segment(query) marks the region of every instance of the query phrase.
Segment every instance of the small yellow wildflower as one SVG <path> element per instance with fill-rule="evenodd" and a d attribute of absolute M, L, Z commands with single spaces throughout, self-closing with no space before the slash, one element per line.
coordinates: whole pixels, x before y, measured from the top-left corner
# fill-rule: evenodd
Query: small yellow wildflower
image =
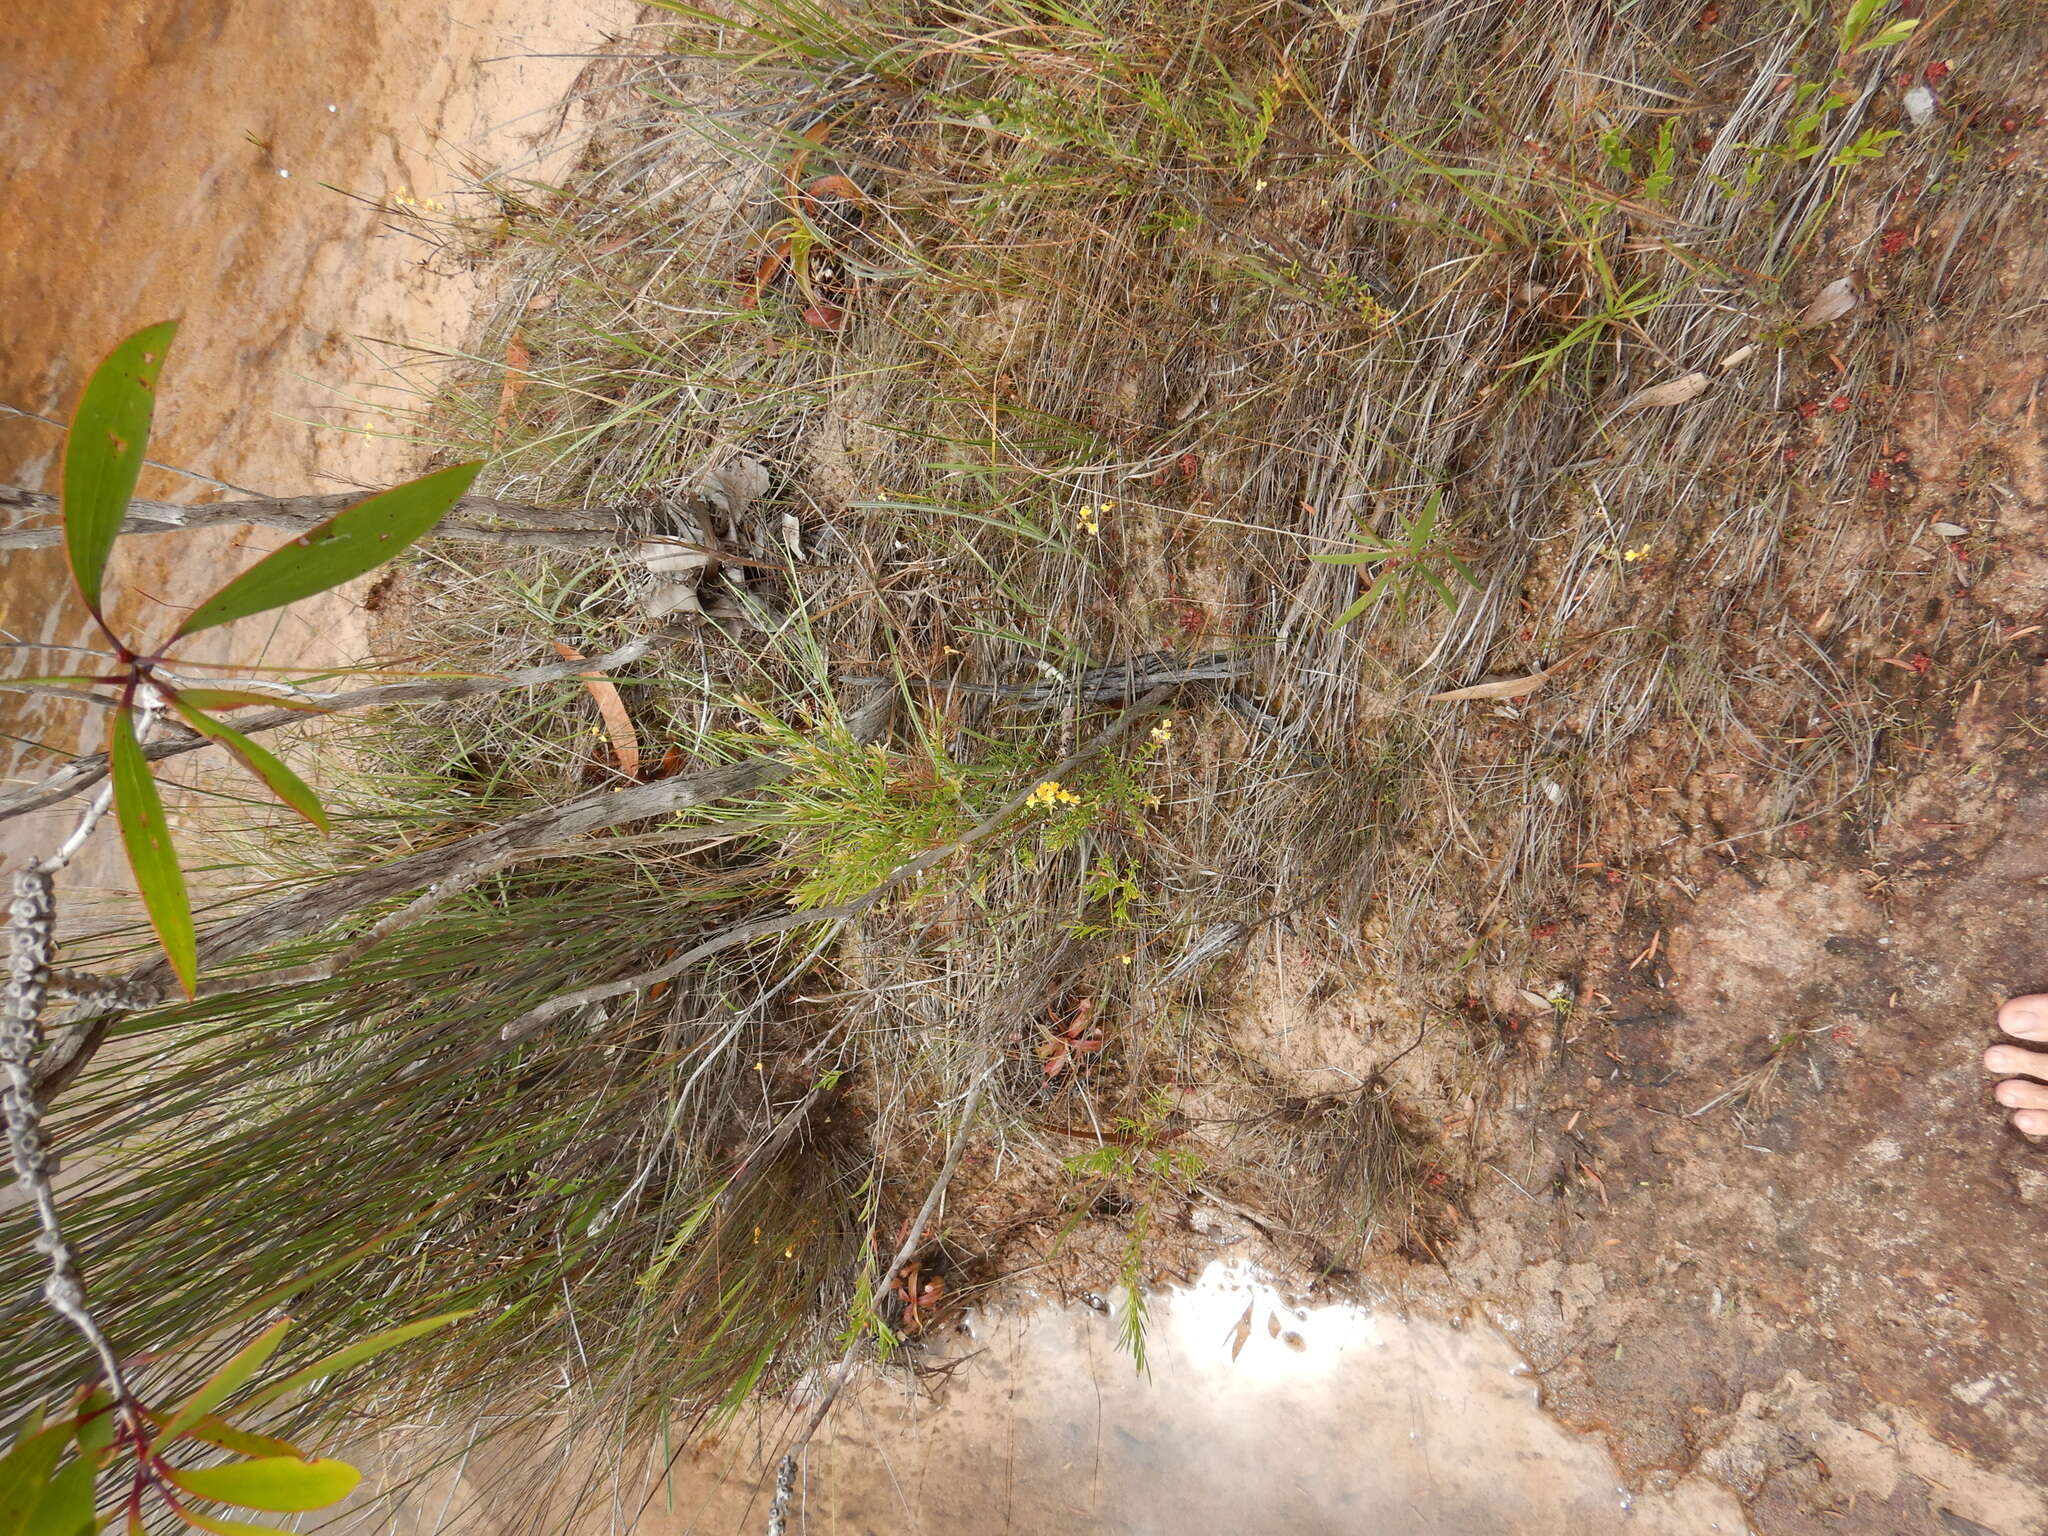
<path fill-rule="evenodd" d="M 1077 512 L 1077 524 L 1082 531 L 1092 536 L 1099 536 L 1100 532 L 1099 518 L 1103 508 L 1096 505 L 1082 505 Z"/>
<path fill-rule="evenodd" d="M 1648 557 L 1651 552 L 1651 545 L 1645 544 L 1636 548 L 1624 551 L 1622 557 L 1624 561 L 1632 563 Z"/>
<path fill-rule="evenodd" d="M 1075 805 L 1080 803 L 1080 797 L 1053 780 L 1046 780 L 1037 785 L 1026 803 L 1033 807 L 1049 809 L 1060 804 Z"/>
<path fill-rule="evenodd" d="M 1167 718 L 1155 725 L 1150 733 L 1149 738 L 1152 743 L 1163 748 L 1171 743 L 1173 733 L 1171 719 Z"/>

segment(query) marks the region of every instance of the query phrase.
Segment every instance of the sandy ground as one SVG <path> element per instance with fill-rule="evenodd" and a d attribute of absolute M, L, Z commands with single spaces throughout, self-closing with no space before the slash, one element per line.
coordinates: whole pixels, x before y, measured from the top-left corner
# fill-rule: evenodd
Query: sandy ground
<path fill-rule="evenodd" d="M 426 450 L 406 439 L 401 413 L 435 375 L 437 354 L 461 352 L 487 281 L 444 216 L 489 217 L 490 201 L 464 191 L 486 172 L 541 179 L 565 166 L 606 96 L 591 80 L 593 55 L 634 45 L 631 0 L 456 0 L 436 5 L 280 6 L 253 0 L 84 0 L 13 8 L 0 21 L 0 201 L 10 211 L 0 255 L 8 343 L 0 351 L 0 405 L 61 420 L 98 357 L 139 325 L 182 316 L 151 456 L 193 474 L 146 470 L 141 494 L 179 500 L 217 500 L 218 480 L 266 494 L 384 485 L 425 468 Z M 117 565 L 115 614 L 146 637 L 265 547 L 271 534 L 222 530 L 135 542 Z M 355 662 L 368 650 L 359 606 L 344 595 L 239 626 L 198 658 L 305 667 Z M 71 645 L 85 640 L 56 551 L 11 553 L 0 576 L 0 623 L 16 639 Z M 0 411 L 0 479 L 54 490 L 62 436 L 48 422 Z M 5 732 L 62 752 L 80 739 L 75 706 L 8 703 Z M 69 814 L 55 809 L 0 828 L 0 858 L 41 848 Z M 74 891 L 126 886 L 117 848 L 96 846 L 77 872 Z M 29 745 L 0 763 L 8 781 L 39 775 L 51 754 Z M 20 658 L 16 672 L 61 670 L 47 652 Z"/>
<path fill-rule="evenodd" d="M 1597 1438 L 1572 1435 L 1545 1413 L 1522 1357 L 1484 1320 L 1427 1318 L 1347 1305 L 1296 1306 L 1240 1261 L 1222 1259 L 1195 1283 L 1153 1297 L 1145 1372 L 1117 1345 L 1119 1299 L 1062 1306 L 1021 1286 L 996 1305 L 964 1314 L 920 1349 L 917 1369 L 868 1378 L 844 1396 L 807 1457 L 790 1511 L 790 1529 L 824 1533 L 1120 1532 L 1136 1536 L 1273 1536 L 1316 1531 L 1398 1531 L 1419 1536 L 1737 1536 L 1748 1528 L 1734 1496 L 1702 1476 L 1632 1495 Z M 583 1500 L 587 1529 L 619 1528 L 629 1519 L 650 1536 L 717 1536 L 766 1529 L 779 1447 L 806 1403 L 801 1393 L 762 1418 L 698 1442 L 667 1465 Z M 576 1485 L 568 1468 L 534 1477 L 548 1456 L 535 1445 L 508 1440 L 472 1453 L 458 1474 L 434 1478 L 405 1497 L 394 1523 L 400 1533 L 444 1528 L 525 1529 L 530 1498 L 567 1496 Z"/>

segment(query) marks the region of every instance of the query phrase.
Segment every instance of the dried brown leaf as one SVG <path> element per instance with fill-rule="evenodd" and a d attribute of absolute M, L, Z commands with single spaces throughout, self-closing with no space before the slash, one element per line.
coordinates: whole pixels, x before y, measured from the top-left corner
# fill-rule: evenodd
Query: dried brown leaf
<path fill-rule="evenodd" d="M 1843 317 L 1852 311 L 1859 302 L 1852 277 L 1844 276 L 1826 285 L 1801 312 L 1796 322 L 1799 327 L 1806 328 L 1821 326 Z"/>
<path fill-rule="evenodd" d="M 1639 390 L 1627 398 L 1618 409 L 1617 414 L 1644 409 L 1675 406 L 1695 399 L 1708 388 L 1710 380 L 1705 372 L 1696 371 L 1674 379 Z"/>
<path fill-rule="evenodd" d="M 1515 678 L 1493 681 L 1429 695 L 1428 700 L 1432 702 L 1452 702 L 1516 698 L 1534 691 L 1548 680 L 1551 671 L 1545 670 Z"/>
<path fill-rule="evenodd" d="M 635 730 L 617 687 L 600 673 L 583 674 L 585 685 L 596 704 L 620 771 L 626 778 L 638 780 L 640 771 L 640 751 Z M 564 660 L 572 662 L 585 660 L 584 655 L 559 639 L 552 643 Z"/>
<path fill-rule="evenodd" d="M 1250 1337 L 1255 1303 L 1248 1301 L 1244 1311 L 1231 1330 L 1231 1339 L 1230 1358 L 1234 1363 Z"/>
<path fill-rule="evenodd" d="M 533 359 L 531 351 L 519 333 L 515 331 L 508 341 L 505 350 L 505 372 L 492 429 L 491 444 L 494 451 L 499 447 L 507 431 L 519 398 L 525 387 Z"/>

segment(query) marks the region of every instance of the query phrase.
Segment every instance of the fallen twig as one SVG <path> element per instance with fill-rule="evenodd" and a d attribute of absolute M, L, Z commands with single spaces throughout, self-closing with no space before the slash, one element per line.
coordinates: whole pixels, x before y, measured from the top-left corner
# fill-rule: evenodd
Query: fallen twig
<path fill-rule="evenodd" d="M 504 546 L 594 549 L 634 543 L 645 535 L 629 528 L 620 513 L 606 508 L 549 508 L 474 496 L 461 498 L 433 531 L 435 536 L 467 542 Z M 301 534 L 367 498 L 369 491 L 334 494 L 236 500 L 199 505 L 143 500 L 130 501 L 120 533 L 143 534 L 225 525 L 257 525 Z M 13 485 L 0 485 L 0 513 L 14 513 L 9 526 L 0 529 L 0 550 L 53 547 L 63 542 L 59 498 Z M 49 521 L 23 526 L 36 518 Z"/>
<path fill-rule="evenodd" d="M 295 706 L 236 716 L 233 726 L 244 735 L 266 732 L 313 716 L 395 704 L 447 702 L 482 694 L 585 678 L 588 673 L 615 670 L 639 660 L 669 631 L 657 629 L 599 657 L 481 677 L 427 680 L 379 685 L 343 693 L 295 692 Z M 106 755 L 94 754 L 76 759 L 38 783 L 0 796 L 0 821 L 59 802 L 92 787 L 106 776 Z M 209 739 L 167 723 L 164 736 L 145 745 L 145 758 L 152 762 L 198 750 L 209 745 Z"/>

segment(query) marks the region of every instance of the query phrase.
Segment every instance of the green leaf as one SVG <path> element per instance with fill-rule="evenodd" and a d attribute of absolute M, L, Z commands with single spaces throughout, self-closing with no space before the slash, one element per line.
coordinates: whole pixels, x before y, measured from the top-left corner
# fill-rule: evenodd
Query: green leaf
<path fill-rule="evenodd" d="M 0 1457 L 0 1536 L 22 1536 L 25 1526 L 51 1486 L 53 1470 L 73 1431 L 67 1421 L 20 1434 L 5 1457 Z"/>
<path fill-rule="evenodd" d="M 82 1452 L 89 1457 L 95 1457 L 111 1445 L 118 1427 L 119 1416 L 114 1409 L 111 1395 L 103 1385 L 81 1390 L 73 1422 L 76 1442 Z"/>
<path fill-rule="evenodd" d="M 1858 51 L 1865 52 L 1898 45 L 1908 40 L 1920 25 L 1920 20 L 1917 18 L 1895 21 L 1861 47 Z"/>
<path fill-rule="evenodd" d="M 290 1456 L 303 1460 L 310 1459 L 296 1446 L 280 1438 L 239 1429 L 217 1415 L 207 1414 L 183 1430 L 183 1437 L 252 1457 Z M 152 1415 L 160 1427 L 166 1421 L 161 1415 Z"/>
<path fill-rule="evenodd" d="M 318 796 L 302 779 L 275 756 L 243 734 L 189 706 L 183 691 L 171 698 L 172 708 L 193 730 L 225 747 L 281 801 L 324 832 L 331 829 Z"/>
<path fill-rule="evenodd" d="M 321 712 L 322 705 L 309 700 L 246 689 L 199 688 L 179 687 L 177 696 L 198 708 L 231 710 L 236 708 L 266 706 L 306 712 Z"/>
<path fill-rule="evenodd" d="M 322 1508 L 341 1500 L 359 1484 L 361 1475 L 355 1467 L 339 1460 L 324 1458 L 312 1461 L 286 1456 L 222 1464 L 218 1466 L 172 1470 L 170 1477 L 179 1487 L 202 1498 L 270 1512 L 296 1512 Z"/>
<path fill-rule="evenodd" d="M 471 463 L 442 470 L 379 494 L 346 509 L 270 554 L 208 598 L 182 624 L 173 639 L 281 606 L 335 587 L 386 563 L 428 531 L 469 489 L 483 465 Z"/>
<path fill-rule="evenodd" d="M 22 1536 L 78 1536 L 93 1524 L 96 1463 L 91 1458 L 79 1457 L 74 1459 L 49 1482 L 42 1498 L 29 1516 L 22 1530 Z"/>
<path fill-rule="evenodd" d="M 141 749 L 129 711 L 123 709 L 114 716 L 109 752 L 117 822 L 138 890 L 170 966 L 188 998 L 196 994 L 196 940 L 189 897 L 171 840 L 160 796 Z"/>
<path fill-rule="evenodd" d="M 303 1368 L 254 1396 L 246 1405 L 250 1410 L 265 1405 L 316 1381 L 348 1370 L 404 1343 L 471 1315 L 477 1309 L 466 1309 L 434 1316 L 384 1331 L 350 1345 Z"/>
<path fill-rule="evenodd" d="M 238 1351 L 177 1410 L 156 1438 L 155 1445 L 162 1446 L 177 1438 L 210 1413 L 256 1374 L 275 1352 L 293 1320 L 286 1318 L 278 1321 Z"/>
<path fill-rule="evenodd" d="M 104 569 L 133 494 L 146 451 L 155 402 L 157 380 L 178 323 L 174 321 L 151 326 L 128 337 L 114 349 L 91 375 L 67 432 L 61 476 L 61 500 L 67 557 L 81 596 L 94 615 L 100 614 Z"/>
<path fill-rule="evenodd" d="M 90 675 L 41 675 L 0 678 L 0 687 L 9 688 L 37 686 L 42 687 L 53 687 L 57 686 L 90 688 L 120 681 L 122 679 Z"/>

